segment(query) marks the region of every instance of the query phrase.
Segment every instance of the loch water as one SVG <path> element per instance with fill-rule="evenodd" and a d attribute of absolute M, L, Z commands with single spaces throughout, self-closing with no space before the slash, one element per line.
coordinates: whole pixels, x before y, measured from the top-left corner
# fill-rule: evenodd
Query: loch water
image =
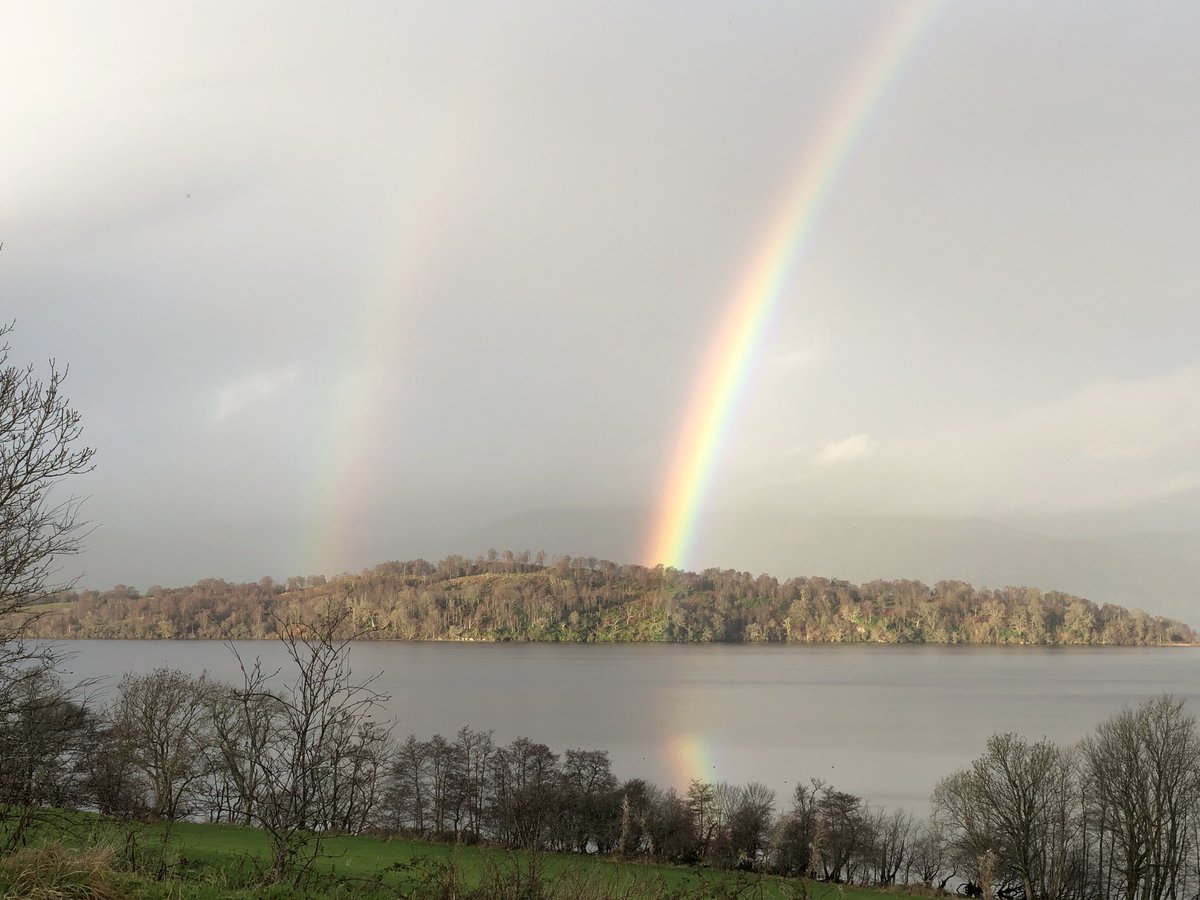
<path fill-rule="evenodd" d="M 880 804 L 925 812 L 935 783 L 979 754 L 989 734 L 1006 731 L 1073 744 L 1122 707 L 1166 691 L 1184 699 L 1193 714 L 1200 714 L 1200 648 L 1089 648 L 824 645 L 500 644 L 365 642 L 354 643 L 350 658 L 356 677 L 379 676 L 374 686 L 391 696 L 378 718 L 394 720 L 396 736 L 452 736 L 461 726 L 493 731 L 498 743 L 526 735 L 560 752 L 568 748 L 608 750 L 617 778 L 639 777 L 683 790 L 691 778 L 739 783 L 757 779 L 778 790 L 782 807 L 796 782 L 819 778 Z M 211 641 L 61 641 L 71 678 L 93 680 L 92 694 L 102 702 L 125 671 L 144 672 L 165 665 L 235 683 L 241 679 L 231 646 Z M 270 669 L 287 663 L 280 644 L 247 640 L 233 645 L 247 661 L 259 656 Z"/>

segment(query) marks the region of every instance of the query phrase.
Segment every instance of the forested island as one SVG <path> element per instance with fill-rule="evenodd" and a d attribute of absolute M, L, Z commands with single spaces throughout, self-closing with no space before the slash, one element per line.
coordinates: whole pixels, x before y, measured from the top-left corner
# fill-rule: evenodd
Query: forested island
<path fill-rule="evenodd" d="M 1196 635 L 1187 624 L 1110 604 L 1098 605 L 1078 596 L 1029 587 L 979 588 L 960 581 L 940 581 L 931 587 L 915 580 L 879 580 L 859 585 L 821 577 L 778 578 L 728 570 L 683 571 L 673 568 L 619 564 L 594 558 L 490 551 L 485 556 L 384 563 L 357 575 L 297 577 L 238 584 L 211 578 L 180 588 L 152 587 L 144 593 L 132 587 L 61 592 L 42 605 L 32 631 L 38 638 L 183 639 L 273 639 L 281 619 L 310 617 L 332 599 L 349 605 L 356 637 L 389 640 L 625 642 L 915 643 L 1005 645 L 1162 645 L 1195 643 Z"/>

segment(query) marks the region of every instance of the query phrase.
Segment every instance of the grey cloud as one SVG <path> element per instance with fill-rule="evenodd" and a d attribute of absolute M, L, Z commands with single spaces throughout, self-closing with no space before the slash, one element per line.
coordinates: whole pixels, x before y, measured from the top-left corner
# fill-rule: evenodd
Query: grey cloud
<path fill-rule="evenodd" d="M 465 542 L 539 507 L 651 509 L 666 478 L 681 419 L 716 326 L 834 102 L 895 8 L 779 4 L 721 7 L 627 4 L 432 5 L 210 4 L 201 9 L 131 2 L 105 6 L 8 5 L 0 41 L 0 106 L 0 315 L 18 319 L 13 348 L 22 358 L 70 361 L 72 395 L 101 454 L 87 486 L 90 516 L 103 524 L 82 564 L 91 582 L 166 583 L 208 575 L 252 577 L 361 566 L 407 552 L 477 552 Z M 946 5 L 903 62 L 845 161 L 817 230 L 781 295 L 727 436 L 704 516 L 777 513 L 1067 516 L 1085 511 L 1120 525 L 1138 504 L 1167 509 L 1173 530 L 1195 523 L 1197 272 L 1192 238 L 1200 229 L 1200 184 L 1194 177 L 1197 11 L 1189 6 L 1098 9 L 1022 2 L 997 6 Z M 778 524 L 710 538 L 706 561 L 746 557 L 745 540 L 771 541 Z M 325 514 L 346 523 L 347 543 L 317 560 L 305 546 Z M 316 503 L 349 470 L 360 489 L 332 511 Z"/>

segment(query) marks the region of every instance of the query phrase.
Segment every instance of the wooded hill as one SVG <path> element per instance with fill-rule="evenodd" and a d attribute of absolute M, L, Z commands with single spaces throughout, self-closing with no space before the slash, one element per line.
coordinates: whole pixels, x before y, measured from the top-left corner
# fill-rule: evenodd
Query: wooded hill
<path fill-rule="evenodd" d="M 235 639 L 275 637 L 277 619 L 312 617 L 332 599 L 346 602 L 365 638 L 406 640 L 716 642 L 823 642 L 1152 645 L 1195 642 L 1195 632 L 1182 623 L 1057 592 L 1028 588 L 981 589 L 962 582 L 873 581 L 862 585 L 818 577 L 793 578 L 782 582 L 771 576 L 713 569 L 695 573 L 670 568 L 621 565 L 592 558 L 488 552 L 487 557 L 385 563 L 356 575 L 302 577 L 237 584 L 209 578 L 182 588 L 151 587 L 145 594 L 124 585 L 102 592 L 89 590 L 62 594 L 45 607 L 33 630 L 41 638 L 162 638 Z"/>

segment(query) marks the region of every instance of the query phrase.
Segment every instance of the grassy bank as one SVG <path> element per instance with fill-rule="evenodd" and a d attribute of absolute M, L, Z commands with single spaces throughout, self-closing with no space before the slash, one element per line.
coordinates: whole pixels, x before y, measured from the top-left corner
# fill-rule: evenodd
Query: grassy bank
<path fill-rule="evenodd" d="M 546 898 L 582 900 L 660 898 L 691 900 L 713 897 L 773 900 L 808 896 L 814 900 L 878 900 L 881 892 L 687 867 L 655 865 L 563 853 L 529 855 L 496 849 L 364 836 L 328 838 L 307 876 L 299 883 L 272 885 L 266 876 L 270 855 L 266 836 L 257 829 L 205 824 L 148 825 L 117 823 L 73 812 L 39 831 L 29 847 L 0 862 L 0 895 L 7 897 L 38 896 L 100 900 L 119 897 L 190 898 L 383 897 L 435 900 L 439 898 Z"/>

